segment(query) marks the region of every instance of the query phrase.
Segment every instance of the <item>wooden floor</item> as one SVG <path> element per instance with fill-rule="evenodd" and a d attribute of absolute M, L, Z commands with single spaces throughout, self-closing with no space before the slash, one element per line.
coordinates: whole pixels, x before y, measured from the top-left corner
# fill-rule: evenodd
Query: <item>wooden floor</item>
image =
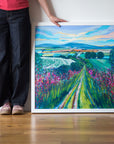
<path fill-rule="evenodd" d="M 0 144 L 114 144 L 114 114 L 34 114 L 26 113 L 25 115 L 19 116 L 20 115 L 12 116 L 13 115 L 7 116 L 1 116 L 0 114 Z"/>

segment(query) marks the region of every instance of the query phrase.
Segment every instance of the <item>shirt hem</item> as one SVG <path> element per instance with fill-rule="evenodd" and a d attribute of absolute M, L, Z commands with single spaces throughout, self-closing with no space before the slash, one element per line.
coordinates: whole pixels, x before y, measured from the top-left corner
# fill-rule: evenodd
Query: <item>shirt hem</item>
<path fill-rule="evenodd" d="M 15 8 L 4 8 L 0 7 L 1 10 L 11 11 L 16 10 L 20 10 L 25 8 L 29 8 L 29 6 L 30 5 L 26 6 Z"/>

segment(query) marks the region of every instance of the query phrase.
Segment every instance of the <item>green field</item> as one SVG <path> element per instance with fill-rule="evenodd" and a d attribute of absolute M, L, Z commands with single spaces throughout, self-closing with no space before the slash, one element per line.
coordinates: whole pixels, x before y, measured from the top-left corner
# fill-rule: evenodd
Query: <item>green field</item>
<path fill-rule="evenodd" d="M 96 69 L 99 71 L 108 71 L 106 70 L 111 69 L 111 64 L 110 66 L 109 60 L 101 59 L 91 59 L 89 60 L 90 62 L 94 67 Z"/>

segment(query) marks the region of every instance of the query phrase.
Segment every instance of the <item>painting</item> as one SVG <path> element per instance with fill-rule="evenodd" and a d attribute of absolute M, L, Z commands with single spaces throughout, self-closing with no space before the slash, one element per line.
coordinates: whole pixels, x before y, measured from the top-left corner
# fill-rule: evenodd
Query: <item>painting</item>
<path fill-rule="evenodd" d="M 32 58 L 32 111 L 33 113 L 48 112 L 114 112 L 114 24 L 84 24 L 70 23 L 62 23 L 60 28 L 52 24 L 45 23 L 41 23 L 33 27 L 33 36 L 32 43 L 33 45 Z"/>

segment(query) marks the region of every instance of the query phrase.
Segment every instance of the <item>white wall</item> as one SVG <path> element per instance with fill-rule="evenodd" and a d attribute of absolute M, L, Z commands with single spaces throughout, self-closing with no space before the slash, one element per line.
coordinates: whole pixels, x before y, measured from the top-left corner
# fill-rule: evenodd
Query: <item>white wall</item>
<path fill-rule="evenodd" d="M 85 21 L 83 20 L 90 21 L 114 21 L 114 0 L 46 0 L 48 1 L 50 10 L 58 17 L 66 20 L 70 22 L 73 21 Z M 49 21 L 48 17 L 45 14 L 39 5 L 37 1 L 38 0 L 29 0 L 30 2 L 30 13 L 31 23 L 36 22 L 47 21 L 45 22 Z M 29 95 L 25 108 L 28 111 L 30 111 L 30 95 L 31 95 L 29 91 Z"/>

